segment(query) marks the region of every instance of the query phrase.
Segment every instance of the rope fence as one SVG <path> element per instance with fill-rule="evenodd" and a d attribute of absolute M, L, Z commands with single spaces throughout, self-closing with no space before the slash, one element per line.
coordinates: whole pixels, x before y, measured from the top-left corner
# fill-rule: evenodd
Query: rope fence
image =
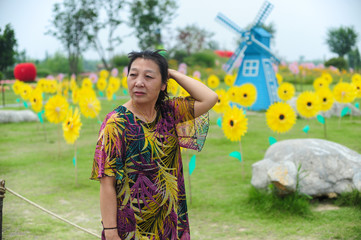
<path fill-rule="evenodd" d="M 74 223 L 73 223 L 66 219 L 52 212 L 33 202 L 19 194 L 15 192 L 9 188 L 4 186 L 5 190 L 6 190 L 15 196 L 25 201 L 31 205 L 47 213 L 52 216 L 57 218 L 62 221 L 68 224 L 85 232 L 100 239 L 101 239 L 101 236 L 94 233 Z M 0 189 L 0 205 L 1 203 L 0 210 L 1 212 L 0 217 L 0 240 L 3 238 L 1 238 L 2 222 L 2 205 L 1 190 L 1 186 Z"/>

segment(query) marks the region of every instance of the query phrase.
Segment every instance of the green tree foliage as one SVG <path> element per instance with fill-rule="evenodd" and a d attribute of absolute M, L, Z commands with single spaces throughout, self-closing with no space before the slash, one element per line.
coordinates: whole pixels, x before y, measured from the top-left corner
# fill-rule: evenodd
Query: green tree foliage
<path fill-rule="evenodd" d="M 78 65 L 81 55 L 89 45 L 90 40 L 89 37 L 89 33 L 91 30 L 92 23 L 97 19 L 97 14 L 94 9 L 96 9 L 96 0 L 64 0 L 62 5 L 58 3 L 54 4 L 53 12 L 54 16 L 52 22 L 54 28 L 50 30 L 46 33 L 52 35 L 61 41 L 67 52 L 69 64 L 69 74 L 73 73 L 78 74 L 79 72 Z"/>
<path fill-rule="evenodd" d="M 66 73 L 70 73 L 70 67 L 67 56 L 60 52 L 56 52 L 53 56 L 48 56 L 42 61 L 35 61 L 35 64 L 37 68 L 38 77 L 45 77 L 50 74 L 57 75 L 55 74 Z M 83 59 L 79 58 L 78 65 L 77 69 L 81 72 L 82 70 L 82 60 Z"/>
<path fill-rule="evenodd" d="M 124 67 L 128 65 L 129 61 L 129 59 L 127 55 L 115 55 L 112 59 L 112 65 L 117 68 L 119 68 L 119 69 Z"/>
<path fill-rule="evenodd" d="M 185 63 L 186 63 L 191 66 L 195 66 L 196 65 L 207 68 L 213 68 L 215 65 L 216 55 L 213 51 L 207 50 L 206 50 L 199 52 L 195 53 L 188 57 L 184 58 Z"/>
<path fill-rule="evenodd" d="M 339 70 L 346 69 L 348 68 L 347 63 L 347 62 L 344 58 L 340 57 L 336 58 L 332 58 L 325 62 L 325 64 L 324 64 L 326 67 L 333 66 L 339 69 Z"/>
<path fill-rule="evenodd" d="M 215 34 L 199 27 L 195 24 L 190 24 L 192 25 L 187 25 L 186 27 L 177 29 L 178 33 L 176 38 L 177 42 L 177 49 L 184 49 L 187 53 L 189 55 L 201 51 L 206 48 L 208 48 L 211 43 L 211 38 Z"/>
<path fill-rule="evenodd" d="M 175 0 L 135 0 L 130 2 L 130 25 L 134 30 L 135 34 L 138 39 L 138 44 L 141 49 L 156 48 L 161 42 L 161 29 L 171 22 L 173 18 L 178 7 Z"/>
<path fill-rule="evenodd" d="M 332 28 L 328 30 L 327 37 L 326 41 L 328 45 L 331 52 L 338 54 L 339 57 L 343 58 L 345 54 L 346 54 L 352 50 L 352 49 L 355 45 L 357 41 L 358 36 L 353 27 L 341 27 L 337 29 L 336 28 Z"/>
<path fill-rule="evenodd" d="M 88 38 L 93 46 L 97 52 L 105 68 L 109 70 L 110 68 L 109 62 L 112 58 L 114 49 L 117 46 L 122 42 L 119 36 L 115 37 L 114 34 L 115 31 L 119 26 L 122 22 L 120 15 L 121 10 L 125 4 L 125 0 L 97 0 L 95 7 L 93 11 L 97 13 L 97 17 L 95 21 L 92 22 L 92 32 L 89 32 Z M 105 48 L 103 43 L 100 41 L 99 34 L 100 30 L 108 30 L 107 39 L 107 47 Z M 100 20 L 99 17 L 103 12 L 104 20 Z M 108 52 L 108 57 L 106 56 L 106 52 Z"/>
<path fill-rule="evenodd" d="M 357 71 L 361 69 L 361 57 L 358 49 L 356 46 L 355 50 L 352 50 L 347 54 L 348 58 L 348 64 L 350 68 L 352 68 Z"/>
<path fill-rule="evenodd" d="M 3 72 L 7 67 L 12 66 L 15 62 L 15 58 L 16 52 L 15 48 L 17 44 L 16 38 L 15 37 L 15 33 L 9 23 L 5 27 L 4 31 L 2 33 L 2 29 L 0 27 L 0 72 Z"/>

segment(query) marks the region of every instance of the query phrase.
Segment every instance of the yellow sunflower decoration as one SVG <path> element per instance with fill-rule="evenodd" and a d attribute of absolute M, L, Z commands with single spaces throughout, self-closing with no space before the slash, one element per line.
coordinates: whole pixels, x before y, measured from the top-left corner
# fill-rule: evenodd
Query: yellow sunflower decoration
<path fill-rule="evenodd" d="M 328 88 L 322 88 L 315 92 L 318 96 L 320 101 L 320 110 L 323 111 L 328 111 L 332 106 L 334 102 L 334 97 L 330 89 Z"/>
<path fill-rule="evenodd" d="M 352 83 L 361 82 L 361 75 L 357 73 L 353 74 L 351 79 L 352 81 Z"/>
<path fill-rule="evenodd" d="M 220 82 L 219 78 L 215 75 L 213 74 L 209 76 L 207 81 L 207 85 L 211 88 L 214 89 L 218 87 Z"/>
<path fill-rule="evenodd" d="M 313 86 L 316 91 L 322 88 L 326 88 L 324 87 L 328 88 L 329 84 L 327 80 L 327 79 L 320 77 L 318 78 L 316 78 L 313 83 Z"/>
<path fill-rule="evenodd" d="M 105 90 L 103 89 L 105 89 L 107 85 L 107 81 L 106 78 L 100 77 L 97 82 L 96 87 L 97 85 L 98 90 L 103 91 Z"/>
<path fill-rule="evenodd" d="M 234 108 L 231 108 L 224 114 L 222 122 L 222 128 L 225 135 L 230 141 L 240 141 L 242 136 L 244 136 L 247 131 L 248 121 L 242 109 L 236 107 L 232 107 Z"/>
<path fill-rule="evenodd" d="M 231 102 L 235 102 L 237 103 L 239 102 L 240 92 L 240 87 L 238 86 L 232 86 L 234 87 L 230 87 L 227 92 L 228 98 Z"/>
<path fill-rule="evenodd" d="M 298 112 L 302 117 L 309 118 L 316 116 L 317 114 L 320 110 L 320 103 L 318 95 L 316 93 L 308 91 L 305 91 L 298 96 L 296 103 L 296 107 Z"/>
<path fill-rule="evenodd" d="M 72 91 L 72 100 L 73 104 L 77 104 L 79 102 L 80 94 L 80 89 L 78 87 L 74 87 Z"/>
<path fill-rule="evenodd" d="M 331 74 L 326 72 L 323 72 L 321 76 L 321 78 L 323 78 L 329 83 L 327 84 L 331 84 L 333 80 L 333 78 Z"/>
<path fill-rule="evenodd" d="M 121 81 L 122 83 L 122 87 L 126 89 L 128 88 L 127 78 L 128 77 L 124 76 Z"/>
<path fill-rule="evenodd" d="M 108 101 L 111 101 L 113 97 L 114 93 L 114 92 L 113 88 L 109 85 L 106 90 L 106 96 Z"/>
<path fill-rule="evenodd" d="M 276 78 L 279 85 L 283 82 L 283 76 L 281 74 L 277 73 L 276 74 Z"/>
<path fill-rule="evenodd" d="M 73 77 L 71 77 L 70 84 L 70 90 L 72 91 L 76 88 L 78 88 L 76 81 L 77 80 Z"/>
<path fill-rule="evenodd" d="M 233 75 L 227 74 L 226 73 L 224 80 L 225 84 L 230 87 L 232 87 L 235 81 L 235 77 Z"/>
<path fill-rule="evenodd" d="M 45 106 L 45 115 L 49 122 L 54 123 L 58 123 L 62 122 L 65 118 L 66 117 L 69 105 L 67 101 L 64 96 L 59 95 L 55 95 L 49 99 Z"/>
<path fill-rule="evenodd" d="M 266 119 L 268 127 L 273 131 L 279 133 L 284 133 L 290 130 L 295 123 L 296 121 L 296 114 L 292 107 L 288 104 L 283 102 L 279 102 L 272 104 L 268 109 L 266 113 Z"/>
<path fill-rule="evenodd" d="M 42 78 L 38 80 L 36 88 L 39 88 L 41 92 L 47 92 L 47 85 L 46 87 L 47 83 L 46 85 L 47 80 L 44 78 Z"/>
<path fill-rule="evenodd" d="M 168 81 L 167 85 L 167 89 L 169 93 L 170 93 L 174 96 L 176 96 L 179 88 L 179 84 L 173 79 L 171 77 Z"/>
<path fill-rule="evenodd" d="M 281 100 L 286 101 L 290 100 L 295 94 L 295 88 L 293 84 L 286 82 L 284 82 L 279 86 L 277 91 L 278 95 Z"/>
<path fill-rule="evenodd" d="M 249 83 L 246 83 L 239 87 L 239 94 L 238 103 L 243 106 L 248 107 L 252 106 L 256 100 L 257 96 L 257 92 L 256 88 L 253 84 Z"/>
<path fill-rule="evenodd" d="M 227 111 L 230 107 L 229 105 L 228 96 L 225 90 L 223 89 L 219 89 L 214 92 L 216 92 L 218 96 L 218 100 L 216 104 L 214 105 L 212 109 L 216 112 L 219 113 L 223 113 Z"/>
<path fill-rule="evenodd" d="M 92 88 L 93 85 L 91 79 L 89 78 L 84 78 L 82 82 L 82 88 Z"/>
<path fill-rule="evenodd" d="M 78 108 L 75 108 L 74 113 L 71 108 L 70 110 L 69 108 L 68 113 L 64 121 L 62 126 L 63 130 L 63 134 L 64 138 L 68 144 L 74 144 L 74 142 L 78 139 L 80 130 L 82 125 L 82 124 L 80 120 L 80 114 Z"/>
<path fill-rule="evenodd" d="M 108 87 L 112 88 L 112 90 L 114 93 L 118 91 L 121 85 L 121 81 L 119 77 L 116 77 L 113 76 L 109 77 L 109 80 Z"/>
<path fill-rule="evenodd" d="M 110 72 L 105 69 L 104 69 L 100 71 L 99 74 L 100 78 L 106 78 L 104 79 L 108 78 L 109 74 L 109 73 Z"/>
<path fill-rule="evenodd" d="M 12 88 L 15 94 L 18 95 L 21 93 L 21 90 L 24 83 L 18 80 L 15 80 L 14 85 L 13 83 Z"/>
<path fill-rule="evenodd" d="M 58 84 L 56 80 L 52 79 L 53 80 L 47 80 L 47 92 L 50 93 L 56 93 L 58 89 Z"/>
<path fill-rule="evenodd" d="M 354 87 L 355 91 L 355 97 L 357 98 L 361 98 L 361 80 L 359 81 L 352 82 L 352 86 Z"/>
<path fill-rule="evenodd" d="M 178 96 L 181 97 L 186 97 L 190 95 L 182 86 L 179 86 L 179 91 Z"/>
<path fill-rule="evenodd" d="M 43 99 L 41 90 L 39 88 L 35 88 L 37 89 L 33 90 L 29 99 L 31 104 L 32 109 L 37 113 L 40 112 L 43 106 Z"/>
<path fill-rule="evenodd" d="M 356 96 L 356 92 L 353 86 L 349 83 L 344 82 L 340 82 L 334 86 L 333 93 L 336 101 L 340 102 L 341 103 L 348 103 L 352 102 L 355 98 Z"/>
<path fill-rule="evenodd" d="M 79 101 L 80 110 L 83 115 L 88 118 L 93 118 L 97 117 L 101 109 L 100 101 L 95 97 L 93 96 L 88 96 L 90 95 L 82 97 L 81 97 Z"/>
<path fill-rule="evenodd" d="M 31 96 L 31 92 L 33 91 L 32 87 L 29 85 L 24 83 L 21 88 L 20 95 L 22 99 L 26 101 L 29 100 L 30 96 Z"/>

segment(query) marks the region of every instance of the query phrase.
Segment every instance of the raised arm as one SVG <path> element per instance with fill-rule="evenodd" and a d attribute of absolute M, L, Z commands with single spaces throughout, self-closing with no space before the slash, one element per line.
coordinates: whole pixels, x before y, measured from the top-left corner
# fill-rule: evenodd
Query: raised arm
<path fill-rule="evenodd" d="M 212 90 L 202 83 L 177 71 L 173 69 L 169 69 L 168 71 L 170 79 L 171 77 L 188 92 L 195 100 L 194 110 L 195 118 L 205 113 L 211 109 L 216 103 L 218 99 L 218 95 Z"/>

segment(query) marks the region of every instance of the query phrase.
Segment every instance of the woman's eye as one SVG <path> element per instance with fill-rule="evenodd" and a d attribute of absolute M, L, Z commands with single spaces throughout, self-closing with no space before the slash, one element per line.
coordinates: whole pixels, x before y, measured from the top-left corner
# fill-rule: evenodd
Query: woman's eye
<path fill-rule="evenodd" d="M 152 78 L 153 77 L 149 75 L 145 76 L 148 78 Z"/>

